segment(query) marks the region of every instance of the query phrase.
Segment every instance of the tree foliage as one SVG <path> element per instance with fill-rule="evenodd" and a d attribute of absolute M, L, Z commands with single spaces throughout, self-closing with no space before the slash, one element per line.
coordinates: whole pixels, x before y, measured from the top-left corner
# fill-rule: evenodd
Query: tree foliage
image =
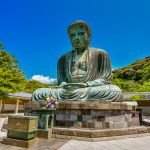
<path fill-rule="evenodd" d="M 37 89 L 40 88 L 45 88 L 51 86 L 48 84 L 43 84 L 37 81 L 33 80 L 28 80 L 26 83 L 24 91 L 26 92 L 30 92 L 31 93 Z"/>
<path fill-rule="evenodd" d="M 113 84 L 115 84 L 119 86 L 123 91 L 128 92 L 150 92 L 150 57 L 145 57 L 147 58 L 141 59 L 126 67 L 119 69 L 113 71 Z"/>
<path fill-rule="evenodd" d="M 57 83 L 51 84 L 43 84 L 37 81 L 33 80 L 28 80 L 26 83 L 24 91 L 26 92 L 30 92 L 31 93 L 37 89 L 40 88 L 46 88 L 52 86 L 57 86 L 58 84 Z"/>
<path fill-rule="evenodd" d="M 4 46 L 2 42 L 0 42 L 0 48 L 2 48 Z"/>
<path fill-rule="evenodd" d="M 131 80 L 125 80 L 117 78 L 113 80 L 113 84 L 116 85 L 118 85 L 121 89 L 123 92 L 130 92 L 139 91 L 139 88 L 140 90 L 142 85 L 140 85 L 140 84 L 135 82 Z"/>
<path fill-rule="evenodd" d="M 17 61 L 14 56 L 11 55 L 11 54 L 4 50 L 0 49 L 0 91 L 7 92 L 11 92 L 22 91 L 24 90 L 24 86 L 26 82 L 26 79 L 22 71 L 19 66 Z"/>
<path fill-rule="evenodd" d="M 146 100 L 147 99 L 145 95 L 135 94 L 137 95 L 133 95 L 128 98 L 128 100 L 136 101 L 139 100 L 143 99 Z"/>
<path fill-rule="evenodd" d="M 4 92 L 5 91 L 0 90 L 0 99 L 4 99 L 8 98 L 8 93 Z"/>

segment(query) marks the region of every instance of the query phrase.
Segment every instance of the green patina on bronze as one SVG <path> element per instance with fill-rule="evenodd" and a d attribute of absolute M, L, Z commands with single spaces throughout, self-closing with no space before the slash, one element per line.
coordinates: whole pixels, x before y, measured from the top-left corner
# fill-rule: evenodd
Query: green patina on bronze
<path fill-rule="evenodd" d="M 122 93 L 119 87 L 111 84 L 111 76 L 112 74 L 111 69 L 111 65 L 109 57 L 106 51 L 100 49 L 94 48 L 90 48 L 91 32 L 90 28 L 88 24 L 82 21 L 76 21 L 68 27 L 68 31 L 70 39 L 72 44 L 73 50 L 72 50 L 65 54 L 58 60 L 57 73 L 58 82 L 59 86 L 55 87 L 37 89 L 32 96 L 32 100 L 44 100 L 47 96 L 55 98 L 59 100 L 76 101 L 90 101 L 94 100 L 103 101 L 122 101 Z"/>
<path fill-rule="evenodd" d="M 32 139 L 36 137 L 36 133 L 38 124 L 38 117 L 26 116 L 9 116 L 8 119 L 8 123 L 7 127 L 8 131 L 7 136 L 8 138 L 12 138 L 26 140 Z"/>
<path fill-rule="evenodd" d="M 7 137 L 12 138 L 24 140 L 28 140 L 32 139 L 36 137 L 36 131 L 30 132 L 22 132 L 13 130 L 9 130 L 7 134 Z"/>

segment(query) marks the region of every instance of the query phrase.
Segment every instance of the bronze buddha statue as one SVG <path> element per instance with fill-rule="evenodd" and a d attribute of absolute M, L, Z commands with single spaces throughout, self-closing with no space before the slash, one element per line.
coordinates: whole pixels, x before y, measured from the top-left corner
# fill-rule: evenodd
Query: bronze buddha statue
<path fill-rule="evenodd" d="M 73 48 L 72 50 L 62 56 L 58 61 L 57 72 L 58 86 L 51 87 L 47 88 L 40 88 L 33 92 L 32 96 L 32 100 L 42 100 L 46 98 L 46 97 L 50 97 L 58 99 L 58 101 L 64 100 L 69 101 L 96 101 L 94 100 L 101 101 L 122 101 L 122 93 L 119 87 L 111 84 L 111 79 L 112 73 L 110 60 L 107 52 L 101 49 L 93 48 L 89 48 L 91 37 L 91 32 L 90 28 L 88 24 L 82 21 L 76 21 L 68 27 L 68 31 L 69 35 Z"/>

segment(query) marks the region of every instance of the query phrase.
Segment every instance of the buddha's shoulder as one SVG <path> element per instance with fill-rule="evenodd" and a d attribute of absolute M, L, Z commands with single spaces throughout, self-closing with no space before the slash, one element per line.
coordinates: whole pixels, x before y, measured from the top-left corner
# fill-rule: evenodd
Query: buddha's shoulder
<path fill-rule="evenodd" d="M 71 55 L 74 51 L 75 50 L 72 50 L 62 55 L 59 59 L 60 60 L 64 59 Z"/>
<path fill-rule="evenodd" d="M 104 49 L 96 48 L 89 48 L 90 52 L 101 54 L 107 54 L 107 53 Z"/>
<path fill-rule="evenodd" d="M 107 52 L 105 50 L 97 48 L 88 48 L 88 49 L 91 53 L 102 54 L 107 54 Z M 68 57 L 70 57 L 74 52 L 75 54 L 75 50 L 71 50 L 61 56 L 59 59 L 59 60 L 63 60 L 67 58 Z"/>

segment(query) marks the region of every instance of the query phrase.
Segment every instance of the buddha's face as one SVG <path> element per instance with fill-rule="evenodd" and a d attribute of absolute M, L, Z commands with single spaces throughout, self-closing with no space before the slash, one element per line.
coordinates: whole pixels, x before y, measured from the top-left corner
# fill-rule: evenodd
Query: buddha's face
<path fill-rule="evenodd" d="M 73 26 L 70 30 L 70 35 L 69 33 L 70 37 L 70 38 L 72 45 L 75 49 L 79 49 L 86 48 L 88 45 L 89 41 L 88 40 L 88 36 L 87 31 L 85 27 L 81 25 L 75 25 L 77 26 Z"/>

